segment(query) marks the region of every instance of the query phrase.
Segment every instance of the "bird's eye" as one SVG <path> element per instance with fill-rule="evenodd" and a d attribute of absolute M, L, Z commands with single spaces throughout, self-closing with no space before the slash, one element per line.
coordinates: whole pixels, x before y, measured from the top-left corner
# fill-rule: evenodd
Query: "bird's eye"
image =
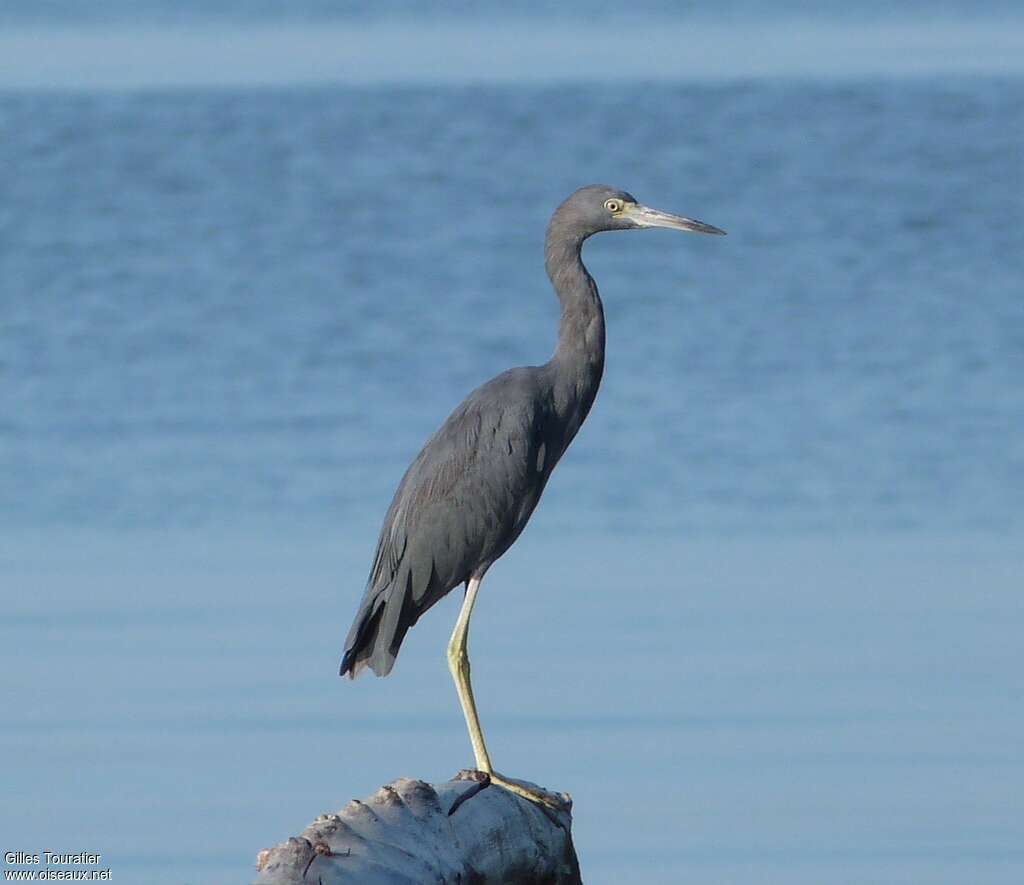
<path fill-rule="evenodd" d="M 610 199 L 605 202 L 605 207 L 608 211 L 613 213 L 618 212 L 622 209 L 622 205 L 621 201 L 614 199 Z"/>

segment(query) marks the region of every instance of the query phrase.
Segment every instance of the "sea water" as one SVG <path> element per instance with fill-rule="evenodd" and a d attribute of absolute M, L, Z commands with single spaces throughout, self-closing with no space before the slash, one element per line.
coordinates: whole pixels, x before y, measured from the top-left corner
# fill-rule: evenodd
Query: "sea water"
<path fill-rule="evenodd" d="M 147 83 L 81 85 L 68 72 L 0 94 L 0 683 L 3 687 L 1 832 L 4 850 L 100 851 L 122 883 L 249 882 L 255 853 L 399 775 L 444 780 L 473 761 L 443 657 L 459 594 L 443 601 L 409 634 L 392 677 L 343 682 L 334 675 L 390 494 L 418 447 L 467 391 L 508 366 L 544 362 L 553 348 L 558 311 L 540 260 L 549 211 L 577 185 L 606 180 L 650 204 L 727 228 L 725 240 L 654 233 L 595 237 L 584 252 L 606 304 L 607 373 L 592 415 L 556 473 L 526 534 L 487 577 L 472 625 L 471 650 L 482 720 L 498 770 L 573 793 L 577 847 L 587 882 L 1018 883 L 1024 876 L 1021 568 L 1024 563 L 1024 233 L 1019 175 L 1024 146 L 1024 82 L 1018 73 L 943 71 L 941 58 L 927 76 L 856 69 L 729 76 L 479 77 L 471 70 L 398 82 Z M 11 34 L 54 26 L 88 42 L 106 28 L 57 5 L 53 19 L 14 16 Z M 228 23 L 188 19 L 168 40 L 233 26 L 246 14 L 225 4 Z M 535 6 L 515 26 L 541 26 Z M 733 3 L 738 28 L 755 13 Z"/>

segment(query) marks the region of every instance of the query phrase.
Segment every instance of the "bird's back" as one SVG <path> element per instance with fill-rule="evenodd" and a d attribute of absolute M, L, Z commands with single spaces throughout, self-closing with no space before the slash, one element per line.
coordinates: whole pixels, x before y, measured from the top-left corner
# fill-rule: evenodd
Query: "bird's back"
<path fill-rule="evenodd" d="M 388 674 L 407 631 L 427 609 L 457 585 L 483 573 L 518 537 L 537 503 L 553 468 L 568 442 L 555 415 L 554 393 L 546 367 L 526 367 L 507 371 L 474 391 L 460 404 L 424 446 L 403 477 L 384 520 L 367 588 L 346 642 L 340 673 L 355 677 L 367 665 L 378 675 Z"/>

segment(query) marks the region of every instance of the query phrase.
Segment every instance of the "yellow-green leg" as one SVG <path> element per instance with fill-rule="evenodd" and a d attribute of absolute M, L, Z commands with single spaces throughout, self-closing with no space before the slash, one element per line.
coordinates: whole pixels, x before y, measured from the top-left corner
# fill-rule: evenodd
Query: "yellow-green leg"
<path fill-rule="evenodd" d="M 494 772 L 485 744 L 476 709 L 470 678 L 470 663 L 468 655 L 468 630 L 470 618 L 480 584 L 480 578 L 471 578 L 467 583 L 464 599 L 447 651 L 449 668 L 454 680 L 466 722 L 476 762 L 477 769 L 489 775 L 491 783 L 502 787 L 531 801 L 557 809 L 559 805 L 555 797 L 532 790 L 510 781 Z"/>

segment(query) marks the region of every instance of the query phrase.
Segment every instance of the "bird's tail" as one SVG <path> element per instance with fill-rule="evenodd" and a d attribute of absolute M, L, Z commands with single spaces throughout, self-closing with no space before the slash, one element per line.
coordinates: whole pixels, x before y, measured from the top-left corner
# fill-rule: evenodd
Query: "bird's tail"
<path fill-rule="evenodd" d="M 383 609 L 383 604 L 368 610 L 366 605 L 361 607 L 347 637 L 339 674 L 354 679 L 367 667 L 372 656 L 379 631 L 380 619 Z"/>
<path fill-rule="evenodd" d="M 420 612 L 415 611 L 410 588 L 408 570 L 402 570 L 401 579 L 380 590 L 368 589 L 348 634 L 339 673 L 354 679 L 368 666 L 377 676 L 386 676 L 392 670 L 401 644 L 407 631 L 416 621 Z"/>

